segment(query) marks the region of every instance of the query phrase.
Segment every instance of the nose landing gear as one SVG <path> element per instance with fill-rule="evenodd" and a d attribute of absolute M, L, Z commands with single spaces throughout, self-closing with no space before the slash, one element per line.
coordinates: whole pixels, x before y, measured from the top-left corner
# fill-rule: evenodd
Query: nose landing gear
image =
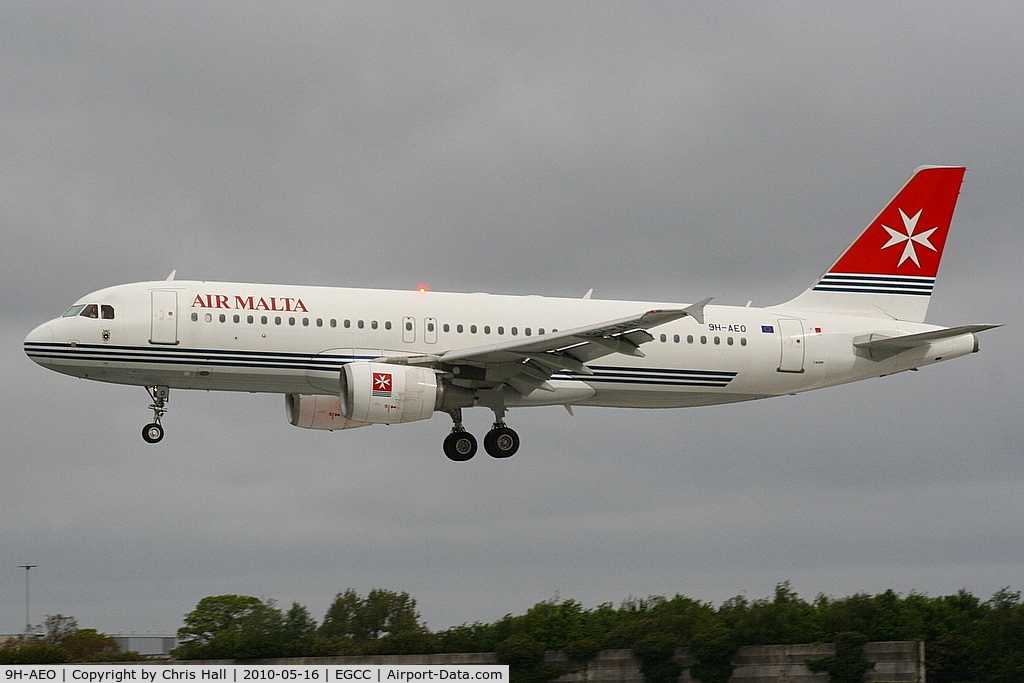
<path fill-rule="evenodd" d="M 166 403 L 169 399 L 169 387 L 165 386 L 148 386 L 145 387 L 153 402 L 149 407 L 153 410 L 154 416 L 154 421 L 146 425 L 142 431 L 142 437 L 147 443 L 154 444 L 160 442 L 164 436 L 164 430 L 161 424 L 162 417 L 167 412 Z"/>

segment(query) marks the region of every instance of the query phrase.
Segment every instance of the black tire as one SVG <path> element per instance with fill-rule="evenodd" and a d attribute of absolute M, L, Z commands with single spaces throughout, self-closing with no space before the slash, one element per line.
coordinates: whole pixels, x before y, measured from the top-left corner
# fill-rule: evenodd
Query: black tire
<path fill-rule="evenodd" d="M 484 441 L 484 446 L 485 450 L 491 457 L 500 459 L 512 457 L 518 450 L 520 445 L 520 440 L 517 433 L 513 429 L 506 427 L 499 427 L 490 430 L 485 436 Z"/>
<path fill-rule="evenodd" d="M 477 441 L 470 432 L 463 431 L 459 431 L 450 433 L 444 440 L 443 449 L 444 453 L 451 461 L 462 462 L 470 460 L 477 453 Z"/>
<path fill-rule="evenodd" d="M 164 430 L 160 424 L 156 423 L 150 423 L 145 426 L 142 431 L 142 437 L 147 443 L 154 444 L 160 442 L 164 436 Z"/>

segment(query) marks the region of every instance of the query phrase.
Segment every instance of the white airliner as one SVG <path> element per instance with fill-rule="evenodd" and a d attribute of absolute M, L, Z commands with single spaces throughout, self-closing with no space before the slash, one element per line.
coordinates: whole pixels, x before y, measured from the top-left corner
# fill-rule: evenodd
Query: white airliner
<path fill-rule="evenodd" d="M 763 308 L 708 305 L 709 299 L 683 304 L 579 299 L 190 281 L 167 280 L 118 285 L 85 295 L 61 316 L 34 329 L 23 343 L 27 356 L 44 367 L 77 377 L 147 388 L 155 420 L 143 428 L 143 438 L 152 444 L 163 439 L 162 421 L 170 388 L 283 393 L 291 425 L 331 430 L 429 419 L 437 410 L 450 414 L 454 424 L 442 447 L 447 458 L 462 462 L 476 454 L 477 440 L 463 427 L 462 408 L 481 405 L 494 412 L 494 424 L 483 440 L 486 452 L 497 459 L 516 453 L 520 437 L 504 421 L 508 407 L 556 405 L 659 408 L 722 404 L 790 394 L 908 370 L 978 351 L 977 333 L 998 325 L 933 326 L 924 322 L 965 168 L 921 166 L 841 257 L 802 294 L 783 304 Z"/>

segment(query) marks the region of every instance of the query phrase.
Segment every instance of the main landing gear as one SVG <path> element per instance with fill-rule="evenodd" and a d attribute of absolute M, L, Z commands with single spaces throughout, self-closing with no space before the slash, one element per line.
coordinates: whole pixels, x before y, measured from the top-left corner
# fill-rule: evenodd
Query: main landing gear
<path fill-rule="evenodd" d="M 454 421 L 451 433 L 443 441 L 443 453 L 451 460 L 459 462 L 467 461 L 475 455 L 478 447 L 476 438 L 463 427 L 461 409 L 458 408 L 448 411 Z M 491 457 L 499 459 L 509 458 L 516 453 L 520 445 L 519 435 L 512 429 L 506 426 L 502 420 L 497 420 L 484 438 L 484 449 Z"/>
<path fill-rule="evenodd" d="M 154 421 L 146 425 L 142 431 L 142 437 L 147 443 L 154 444 L 160 442 L 164 436 L 164 430 L 161 424 L 161 420 L 163 416 L 167 411 L 166 404 L 169 398 L 169 387 L 165 386 L 149 386 L 145 387 L 153 402 L 149 407 L 154 411 Z"/>

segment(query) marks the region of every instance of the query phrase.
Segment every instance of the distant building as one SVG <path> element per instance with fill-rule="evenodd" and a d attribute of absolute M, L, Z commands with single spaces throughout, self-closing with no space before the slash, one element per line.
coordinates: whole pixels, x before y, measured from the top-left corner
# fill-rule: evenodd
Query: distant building
<path fill-rule="evenodd" d="M 126 634 L 109 634 L 117 643 L 121 651 L 135 651 L 142 655 L 157 658 L 169 658 L 171 649 L 178 645 L 175 637 L 164 634 L 148 633 L 128 633 Z"/>

